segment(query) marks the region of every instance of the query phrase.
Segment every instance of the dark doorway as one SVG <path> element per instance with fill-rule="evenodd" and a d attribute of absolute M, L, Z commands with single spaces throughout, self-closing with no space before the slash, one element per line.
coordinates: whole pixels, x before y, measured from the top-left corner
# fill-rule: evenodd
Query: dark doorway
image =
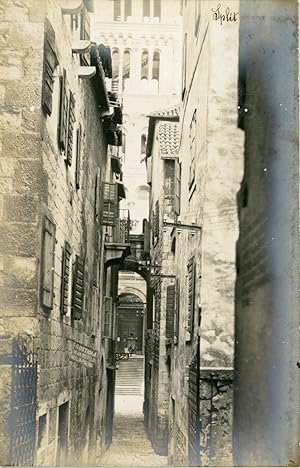
<path fill-rule="evenodd" d="M 61 466 L 66 465 L 67 461 L 67 457 L 68 425 L 69 401 L 59 406 L 58 411 L 59 409 L 58 422 L 58 429 L 57 450 L 56 465 Z"/>
<path fill-rule="evenodd" d="M 112 440 L 113 430 L 113 426 L 114 404 L 114 389 L 115 375 L 115 371 L 111 369 L 107 369 L 107 395 L 106 418 L 106 430 L 105 441 L 107 446 L 111 445 Z"/>
<path fill-rule="evenodd" d="M 117 312 L 117 353 L 131 353 L 140 355 L 143 354 L 144 317 L 144 304 L 140 298 L 134 294 L 121 294 L 119 298 L 119 304 Z"/>

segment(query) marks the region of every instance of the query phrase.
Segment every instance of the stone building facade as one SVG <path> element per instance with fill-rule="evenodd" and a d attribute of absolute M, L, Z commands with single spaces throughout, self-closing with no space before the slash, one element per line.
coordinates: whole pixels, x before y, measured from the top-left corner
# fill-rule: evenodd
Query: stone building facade
<path fill-rule="evenodd" d="M 44 465 L 85 464 L 93 462 L 111 441 L 112 431 L 114 372 L 114 319 L 117 283 L 116 266 L 126 249 L 118 221 L 118 207 L 125 190 L 115 174 L 121 171 L 119 163 L 110 155 L 117 143 L 104 118 L 106 114 L 114 119 L 105 82 L 110 70 L 106 71 L 97 46 L 90 43 L 89 24 L 93 1 L 78 2 L 78 8 L 72 10 L 70 2 L 53 0 L 16 2 L 12 0 L 5 3 L 1 20 L 1 38 L 5 47 L 1 51 L 1 159 L 1 230 L 0 234 L 1 278 L 1 358 L 0 460 L 3 465 Z"/>
<path fill-rule="evenodd" d="M 151 223 L 153 246 L 151 252 L 151 265 L 156 259 L 158 246 L 165 245 L 159 254 L 164 266 L 157 276 L 157 281 L 168 284 L 154 301 L 161 319 L 158 346 L 158 375 L 163 371 L 166 391 L 156 413 L 163 412 L 168 422 L 168 451 L 170 465 L 226 465 L 232 463 L 232 403 L 233 381 L 234 325 L 235 245 L 238 235 L 238 224 L 235 195 L 242 177 L 242 133 L 237 127 L 238 46 L 239 42 L 238 2 L 219 2 L 221 11 L 227 8 L 236 13 L 235 21 L 220 23 L 210 1 L 182 2 L 183 49 L 182 54 L 182 96 L 179 131 L 179 152 L 172 156 L 174 168 L 170 185 L 174 206 L 170 216 L 168 204 L 162 205 L 159 215 L 161 225 L 157 241 L 153 235 L 157 229 L 155 215 Z M 155 128 L 157 138 L 150 139 L 152 122 L 150 116 L 147 152 L 147 166 L 152 166 L 152 183 L 150 200 L 165 192 L 169 184 L 165 182 L 166 159 L 157 142 L 162 128 L 172 124 L 157 121 Z M 158 401 L 154 394 L 148 404 L 153 406 Z M 170 273 L 172 278 L 164 279 Z"/>
<path fill-rule="evenodd" d="M 234 410 L 234 458 L 237 465 L 297 466 L 300 462 L 299 445 L 299 289 L 299 123 L 298 80 L 299 46 L 298 36 L 299 12 L 297 2 L 241 2 L 240 13 L 240 36 L 239 69 L 240 108 L 239 125 L 245 132 L 244 174 L 238 197 L 240 231 L 237 246 L 237 273 L 235 318 L 236 326 Z"/>

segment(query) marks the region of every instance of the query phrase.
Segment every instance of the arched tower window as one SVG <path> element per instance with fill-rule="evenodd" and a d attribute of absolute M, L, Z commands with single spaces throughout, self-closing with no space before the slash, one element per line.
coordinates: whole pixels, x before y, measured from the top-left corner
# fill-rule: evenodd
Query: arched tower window
<path fill-rule="evenodd" d="M 161 0 L 154 0 L 154 17 L 162 18 L 161 17 Z"/>
<path fill-rule="evenodd" d="M 143 17 L 150 17 L 150 0 L 143 0 Z"/>
<path fill-rule="evenodd" d="M 148 79 L 149 67 L 149 55 L 147 50 L 145 50 L 142 52 L 141 61 L 141 79 Z"/>
<path fill-rule="evenodd" d="M 152 74 L 152 79 L 159 80 L 160 62 L 160 55 L 159 51 L 154 51 L 153 57 Z"/>
<path fill-rule="evenodd" d="M 131 16 L 132 14 L 132 0 L 125 0 L 124 10 L 125 16 L 125 21 L 127 21 L 128 16 Z"/>
<path fill-rule="evenodd" d="M 121 0 L 114 0 L 114 21 L 116 21 L 120 20 L 121 16 Z"/>
<path fill-rule="evenodd" d="M 145 154 L 146 152 L 146 136 L 147 135 L 143 134 L 141 136 L 141 154 Z"/>
<path fill-rule="evenodd" d="M 130 78 L 130 52 L 129 50 L 125 50 L 124 52 L 123 59 L 123 91 L 124 89 L 124 84 L 126 79 Z"/>

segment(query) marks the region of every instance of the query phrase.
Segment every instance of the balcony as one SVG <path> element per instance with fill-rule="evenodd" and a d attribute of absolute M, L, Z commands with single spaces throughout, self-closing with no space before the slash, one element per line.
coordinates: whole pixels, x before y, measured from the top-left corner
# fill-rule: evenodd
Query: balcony
<path fill-rule="evenodd" d="M 130 233 L 130 219 L 129 210 L 119 210 L 119 216 L 115 226 L 113 230 L 111 241 L 105 243 L 104 247 L 105 249 L 105 265 L 108 267 L 114 265 L 121 265 L 130 254 L 131 253 L 129 241 Z"/>

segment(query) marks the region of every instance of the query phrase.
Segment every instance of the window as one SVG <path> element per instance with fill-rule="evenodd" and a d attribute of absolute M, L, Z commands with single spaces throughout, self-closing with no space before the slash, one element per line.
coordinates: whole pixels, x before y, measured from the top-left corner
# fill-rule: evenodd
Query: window
<path fill-rule="evenodd" d="M 44 113 L 50 116 L 52 112 L 52 98 L 54 83 L 54 71 L 58 64 L 58 62 L 55 50 L 55 33 L 53 28 L 48 20 L 46 18 L 45 26 L 44 49 L 43 77 L 42 92 L 42 108 Z"/>
<path fill-rule="evenodd" d="M 161 17 L 161 0 L 154 0 L 154 17 L 162 18 Z"/>
<path fill-rule="evenodd" d="M 76 189 L 79 189 L 80 185 L 80 176 L 81 156 L 81 148 L 82 132 L 82 128 L 80 123 L 79 125 L 76 134 L 76 158 L 75 177 L 75 181 Z"/>
<path fill-rule="evenodd" d="M 104 300 L 104 336 L 111 338 L 112 336 L 112 327 L 113 323 L 112 318 L 112 298 L 110 297 L 105 297 Z"/>
<path fill-rule="evenodd" d="M 168 159 L 164 160 L 164 181 L 165 197 L 168 197 L 173 203 L 174 191 L 174 175 L 175 163 L 174 159 Z"/>
<path fill-rule="evenodd" d="M 143 0 L 143 17 L 150 17 L 150 0 Z"/>
<path fill-rule="evenodd" d="M 195 292 L 195 284 L 196 274 L 195 261 L 194 257 L 191 257 L 188 263 L 187 270 L 188 268 L 188 283 L 187 287 L 188 295 L 188 304 L 187 327 L 187 331 L 189 335 L 187 337 L 186 341 L 189 341 L 191 339 L 193 331 L 194 319 Z"/>
<path fill-rule="evenodd" d="M 177 159 L 175 161 L 174 180 L 174 210 L 176 215 L 180 215 L 180 211 L 181 183 L 181 164 L 179 163 Z"/>
<path fill-rule="evenodd" d="M 118 192 L 116 183 L 112 183 L 102 182 L 102 209 L 101 224 L 111 226 L 115 226 L 118 213 Z"/>
<path fill-rule="evenodd" d="M 148 79 L 149 69 L 149 55 L 147 50 L 145 50 L 142 52 L 141 61 L 141 79 Z"/>
<path fill-rule="evenodd" d="M 68 115 L 69 101 L 67 91 L 66 75 L 66 71 L 67 70 L 63 69 L 63 73 L 60 79 L 60 104 L 59 117 L 58 138 L 58 142 L 59 146 L 62 151 L 66 151 L 67 145 L 67 137 Z"/>
<path fill-rule="evenodd" d="M 123 131 L 122 136 L 122 151 L 124 155 L 126 151 L 126 135 Z"/>
<path fill-rule="evenodd" d="M 194 0 L 195 2 L 195 36 L 197 36 L 199 31 L 200 21 L 201 2 L 201 0 Z"/>
<path fill-rule="evenodd" d="M 152 156 L 151 156 L 146 159 L 147 175 L 147 184 L 151 186 L 152 182 Z"/>
<path fill-rule="evenodd" d="M 121 18 L 121 0 L 114 0 L 114 21 L 119 21 Z"/>
<path fill-rule="evenodd" d="M 130 78 L 130 52 L 129 50 L 125 50 L 124 52 L 123 59 L 123 89 L 124 91 L 125 80 Z"/>
<path fill-rule="evenodd" d="M 147 135 L 143 134 L 141 136 L 141 153 L 142 155 L 146 154 L 146 136 Z"/>
<path fill-rule="evenodd" d="M 130 0 L 125 0 L 124 10 L 125 14 L 125 21 L 127 21 L 127 18 L 132 15 L 132 1 Z"/>
<path fill-rule="evenodd" d="M 190 126 L 190 162 L 189 183 L 189 189 L 191 189 L 193 184 L 195 180 L 195 170 L 196 148 L 196 136 L 197 116 L 197 112 L 195 109 Z"/>
<path fill-rule="evenodd" d="M 184 36 L 183 49 L 182 70 L 182 100 L 183 100 L 185 95 L 186 89 L 186 76 L 187 58 L 187 34 L 186 32 Z"/>
<path fill-rule="evenodd" d="M 76 254 L 73 270 L 74 271 L 73 276 L 73 281 L 72 304 L 72 316 L 73 320 L 80 320 L 82 317 L 83 308 L 84 294 L 84 261 Z"/>
<path fill-rule="evenodd" d="M 171 286 L 167 286 L 166 305 L 166 338 L 173 339 L 174 335 L 174 320 L 175 298 L 175 285 L 169 285 Z"/>
<path fill-rule="evenodd" d="M 45 215 L 43 223 L 42 250 L 41 269 L 42 267 L 41 276 L 41 303 L 44 308 L 51 310 L 53 307 L 53 299 L 54 277 L 54 264 L 55 242 L 55 230 L 56 232 L 55 224 Z"/>
<path fill-rule="evenodd" d="M 40 416 L 38 422 L 38 449 L 41 448 L 45 439 L 46 434 L 47 418 L 47 414 L 43 414 L 45 415 Z"/>
<path fill-rule="evenodd" d="M 160 56 L 160 55 L 159 51 L 155 51 L 153 55 L 152 75 L 152 79 L 158 80 L 159 81 Z"/>
<path fill-rule="evenodd" d="M 155 238 L 158 238 L 159 234 L 159 201 L 157 200 L 155 204 L 154 221 L 154 234 Z"/>
<path fill-rule="evenodd" d="M 61 315 L 67 315 L 68 311 L 69 299 L 69 293 L 70 271 L 70 264 L 71 252 L 71 248 L 68 242 L 65 242 L 64 248 L 62 250 L 62 261 L 61 284 L 61 294 L 60 309 Z"/>
<path fill-rule="evenodd" d="M 117 49 L 113 49 L 112 54 L 112 88 L 113 92 L 117 92 L 118 91 L 119 71 L 119 50 Z"/>
<path fill-rule="evenodd" d="M 73 138 L 75 118 L 75 102 L 74 95 L 70 90 L 69 99 L 68 121 L 67 140 L 67 149 L 65 157 L 68 165 L 71 166 L 72 162 L 73 146 Z"/>
<path fill-rule="evenodd" d="M 175 303 L 175 310 L 174 329 L 174 344 L 178 343 L 179 337 L 179 332 L 180 312 L 180 283 L 178 277 L 176 280 L 175 292 L 176 296 Z"/>

